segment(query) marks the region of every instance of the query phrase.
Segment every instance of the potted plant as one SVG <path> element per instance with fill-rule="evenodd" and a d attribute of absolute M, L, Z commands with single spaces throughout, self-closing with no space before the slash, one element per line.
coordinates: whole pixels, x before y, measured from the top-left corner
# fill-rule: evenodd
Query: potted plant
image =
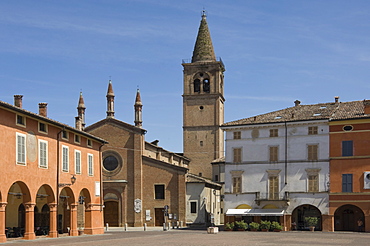
<path fill-rule="evenodd" d="M 260 225 L 260 224 L 255 222 L 251 222 L 249 225 L 250 230 L 253 231 L 257 231 L 259 229 Z"/>
<path fill-rule="evenodd" d="M 228 221 L 225 225 L 225 226 L 224 230 L 227 231 L 232 231 L 234 228 L 235 227 L 234 222 L 229 223 Z"/>
<path fill-rule="evenodd" d="M 271 224 L 270 228 L 272 231 L 279 232 L 282 230 L 282 226 L 278 223 L 279 222 L 273 221 Z"/>
<path fill-rule="evenodd" d="M 308 226 L 309 226 L 310 230 L 310 231 L 314 231 L 315 227 L 316 226 L 318 222 L 318 218 L 316 217 L 305 217 L 305 221 Z"/>
<path fill-rule="evenodd" d="M 260 226 L 261 231 L 267 231 L 269 230 L 271 226 L 271 222 L 269 221 L 261 221 Z"/>
<path fill-rule="evenodd" d="M 235 222 L 235 226 L 238 231 L 245 231 L 248 227 L 247 223 L 245 222 L 243 221 L 245 220 L 240 220 L 242 221 L 237 221 Z"/>

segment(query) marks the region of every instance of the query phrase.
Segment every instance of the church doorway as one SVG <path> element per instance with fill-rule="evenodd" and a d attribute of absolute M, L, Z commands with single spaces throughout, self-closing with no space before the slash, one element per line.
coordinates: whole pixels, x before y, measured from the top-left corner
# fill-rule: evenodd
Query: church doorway
<path fill-rule="evenodd" d="M 155 208 L 155 226 L 163 226 L 164 221 L 165 223 L 164 218 L 164 213 L 163 208 Z"/>
<path fill-rule="evenodd" d="M 107 224 L 108 222 L 108 225 L 114 227 L 118 227 L 119 225 L 118 218 L 119 210 L 118 212 L 119 203 L 116 201 L 108 201 L 104 202 L 104 224 Z"/>

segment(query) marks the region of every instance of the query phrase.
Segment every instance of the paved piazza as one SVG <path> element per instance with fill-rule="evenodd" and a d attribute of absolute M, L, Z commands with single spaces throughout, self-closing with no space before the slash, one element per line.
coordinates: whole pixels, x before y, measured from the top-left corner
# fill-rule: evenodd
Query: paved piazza
<path fill-rule="evenodd" d="M 31 241 L 19 240 L 13 240 L 0 245 L 31 245 L 45 246 L 62 245 L 94 246 L 139 245 L 169 246 L 190 245 L 195 245 L 199 246 L 206 245 L 313 245 L 317 246 L 322 245 L 331 245 L 335 246 L 342 245 L 350 245 L 354 246 L 365 245 L 370 245 L 370 234 L 366 233 L 338 232 L 245 232 L 226 232 L 222 231 L 217 234 L 207 234 L 207 232 L 202 230 L 179 230 L 161 231 L 157 230 L 155 231 L 113 231 L 107 232 L 103 235 L 86 235 L 75 237 L 63 237 L 56 239 L 44 238 L 40 238 Z"/>

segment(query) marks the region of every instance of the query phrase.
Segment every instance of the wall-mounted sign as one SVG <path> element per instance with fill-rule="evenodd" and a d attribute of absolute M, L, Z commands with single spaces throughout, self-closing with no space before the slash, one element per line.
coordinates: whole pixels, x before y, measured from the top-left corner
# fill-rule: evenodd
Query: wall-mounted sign
<path fill-rule="evenodd" d="M 141 199 L 135 199 L 134 202 L 134 210 L 136 213 L 140 213 L 142 209 L 142 203 Z"/>

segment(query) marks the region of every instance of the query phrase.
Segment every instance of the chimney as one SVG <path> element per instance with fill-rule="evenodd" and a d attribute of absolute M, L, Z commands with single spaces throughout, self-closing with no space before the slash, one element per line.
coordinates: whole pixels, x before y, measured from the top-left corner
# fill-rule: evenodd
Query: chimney
<path fill-rule="evenodd" d="M 77 116 L 76 118 L 75 116 L 75 127 L 76 129 L 81 131 L 82 129 L 82 121 L 81 117 Z"/>
<path fill-rule="evenodd" d="M 294 102 L 295 106 L 299 106 L 301 102 L 299 100 L 295 100 Z"/>
<path fill-rule="evenodd" d="M 365 100 L 363 101 L 364 107 L 364 114 L 370 114 L 370 100 Z"/>
<path fill-rule="evenodd" d="M 47 117 L 47 103 L 39 103 L 39 115 L 45 117 Z"/>
<path fill-rule="evenodd" d="M 339 96 L 335 96 L 334 99 L 335 99 L 335 103 L 338 103 L 339 101 Z"/>
<path fill-rule="evenodd" d="M 14 106 L 21 108 L 22 108 L 22 101 L 23 95 L 14 95 Z"/>

